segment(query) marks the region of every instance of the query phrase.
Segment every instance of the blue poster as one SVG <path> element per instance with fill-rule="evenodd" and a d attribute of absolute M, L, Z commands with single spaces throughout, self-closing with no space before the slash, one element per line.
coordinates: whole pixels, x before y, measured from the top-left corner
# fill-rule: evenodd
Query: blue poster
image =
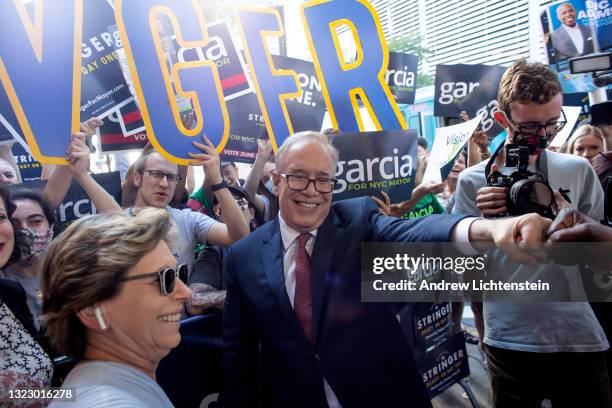
<path fill-rule="evenodd" d="M 573 0 L 557 2 L 544 8 L 541 19 L 548 56 L 550 65 L 555 64 L 558 71 L 565 71 L 569 69 L 567 61 L 572 58 L 610 50 L 612 46 L 612 2 L 607 1 Z"/>
<path fill-rule="evenodd" d="M 23 183 L 37 181 L 41 180 L 42 164 L 34 159 L 32 155 L 19 143 L 14 143 L 12 147 L 12 153 L 20 173 L 21 177 Z"/>
<path fill-rule="evenodd" d="M 81 54 L 81 76 L 82 80 L 81 91 L 81 122 L 93 117 L 103 118 L 116 106 L 130 98 L 131 94 L 119 65 L 117 50 L 123 47 L 119 32 L 115 24 L 114 12 L 106 0 L 89 0 L 84 2 L 83 31 Z"/>

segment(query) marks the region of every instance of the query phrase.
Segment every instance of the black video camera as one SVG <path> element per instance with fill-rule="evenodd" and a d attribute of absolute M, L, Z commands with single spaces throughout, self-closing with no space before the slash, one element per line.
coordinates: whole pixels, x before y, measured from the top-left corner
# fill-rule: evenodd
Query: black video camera
<path fill-rule="evenodd" d="M 499 171 L 495 171 L 487 176 L 487 185 L 490 187 L 503 187 L 507 188 L 507 213 L 497 215 L 501 217 L 510 215 L 514 216 L 530 213 L 537 213 L 544 217 L 553 219 L 554 217 L 552 206 L 554 199 L 553 191 L 545 177 L 540 174 L 529 171 L 528 166 L 530 150 L 526 144 L 521 141 L 515 144 L 510 144 L 505 146 L 506 154 L 506 168 L 517 168 L 510 175 L 506 175 Z"/>

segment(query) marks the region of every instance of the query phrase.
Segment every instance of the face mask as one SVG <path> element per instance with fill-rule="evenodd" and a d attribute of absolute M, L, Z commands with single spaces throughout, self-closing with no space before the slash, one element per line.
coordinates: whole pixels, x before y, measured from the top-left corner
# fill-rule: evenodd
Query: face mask
<path fill-rule="evenodd" d="M 273 182 L 271 177 L 265 184 L 265 186 L 271 193 L 273 190 Z"/>
<path fill-rule="evenodd" d="M 19 264 L 23 266 L 27 266 L 31 265 L 44 254 L 49 244 L 53 238 L 53 230 L 49 229 L 45 231 L 39 231 L 31 229 L 23 229 L 22 231 L 25 241 L 21 247 L 22 254 L 20 259 Z"/>

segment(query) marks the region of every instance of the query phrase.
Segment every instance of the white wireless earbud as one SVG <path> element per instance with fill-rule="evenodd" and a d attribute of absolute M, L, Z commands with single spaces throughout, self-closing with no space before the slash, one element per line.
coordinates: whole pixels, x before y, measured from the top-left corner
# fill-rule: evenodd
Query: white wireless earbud
<path fill-rule="evenodd" d="M 96 306 L 94 310 L 94 313 L 97 321 L 99 325 L 101 330 L 105 331 L 108 327 L 105 322 L 102 315 L 102 311 L 100 307 L 101 306 Z"/>

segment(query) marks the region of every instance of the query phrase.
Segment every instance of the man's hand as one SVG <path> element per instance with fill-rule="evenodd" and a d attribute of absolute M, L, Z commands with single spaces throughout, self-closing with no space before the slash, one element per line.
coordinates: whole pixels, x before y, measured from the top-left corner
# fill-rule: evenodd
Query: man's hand
<path fill-rule="evenodd" d="M 424 196 L 428 194 L 438 194 L 443 192 L 445 187 L 445 182 L 439 182 L 437 183 L 433 181 L 429 181 L 431 182 L 423 183 L 419 184 L 415 189 L 416 190 L 420 189 L 424 192 L 423 196 Z"/>
<path fill-rule="evenodd" d="M 492 220 L 477 219 L 473 222 L 469 232 L 470 240 L 475 248 L 482 250 L 488 249 L 486 242 L 492 242 L 514 261 L 533 265 L 539 262 L 548 263 L 548 257 L 542 249 L 543 244 L 546 240 L 551 221 L 537 214 L 533 213 L 517 217 Z"/>
<path fill-rule="evenodd" d="M 269 139 L 258 139 L 258 143 L 257 141 L 258 147 L 257 156 L 259 157 L 263 157 L 263 159 L 267 160 L 270 155 L 270 154 L 273 150 L 272 145 Z"/>
<path fill-rule="evenodd" d="M 507 188 L 503 187 L 482 187 L 477 191 L 476 203 L 479 210 L 480 210 L 483 217 L 492 217 L 507 212 Z"/>
<path fill-rule="evenodd" d="M 381 190 L 380 193 L 384 200 L 382 200 L 379 198 L 375 196 L 371 196 L 372 199 L 376 202 L 379 207 L 379 213 L 380 213 L 387 216 L 392 215 L 391 212 L 391 207 L 392 205 L 390 201 L 390 198 L 387 193 Z"/>
<path fill-rule="evenodd" d="M 80 132 L 84 134 L 86 137 L 90 137 L 94 135 L 96 133 L 96 129 L 102 125 L 103 121 L 97 118 L 93 117 L 80 124 Z"/>
<path fill-rule="evenodd" d="M 561 211 L 552 223 L 548 230 L 549 240 L 546 244 L 545 248 L 555 262 L 562 264 L 568 264 L 585 263 L 597 270 L 609 271 L 612 267 L 612 228 L 605 226 L 574 209 L 566 208 Z M 572 245 L 566 243 L 577 243 Z"/>
<path fill-rule="evenodd" d="M 69 168 L 75 178 L 78 178 L 89 171 L 90 157 L 90 150 L 85 143 L 86 134 L 81 132 L 72 135 L 70 144 L 66 153 L 66 159 L 69 163 Z"/>
<path fill-rule="evenodd" d="M 489 143 L 489 139 L 487 135 L 484 131 L 480 129 L 476 129 L 474 133 L 472 135 L 470 139 L 470 141 L 478 145 L 479 149 L 481 153 L 485 153 L 488 152 Z"/>
<path fill-rule="evenodd" d="M 204 144 L 193 141 L 192 144 L 197 148 L 203 152 L 201 153 L 187 153 L 193 160 L 192 165 L 202 165 L 206 179 L 210 185 L 221 183 L 223 180 L 220 169 L 220 157 L 213 145 L 207 137 L 204 134 L 202 137 Z"/>
<path fill-rule="evenodd" d="M 574 209 L 566 208 L 561 211 L 552 223 L 548 231 L 550 242 L 612 242 L 612 228 L 607 227 Z"/>
<path fill-rule="evenodd" d="M 189 315 L 195 315 L 214 310 L 218 310 L 223 311 L 224 303 L 226 295 L 226 290 L 217 290 L 209 285 L 201 283 L 192 283 L 189 287 L 192 291 L 192 296 L 186 303 L 186 309 Z"/>
<path fill-rule="evenodd" d="M 563 196 L 559 190 L 553 190 L 554 200 L 554 204 L 556 213 L 559 214 L 562 210 L 567 209 L 571 209 L 571 205 Z"/>

